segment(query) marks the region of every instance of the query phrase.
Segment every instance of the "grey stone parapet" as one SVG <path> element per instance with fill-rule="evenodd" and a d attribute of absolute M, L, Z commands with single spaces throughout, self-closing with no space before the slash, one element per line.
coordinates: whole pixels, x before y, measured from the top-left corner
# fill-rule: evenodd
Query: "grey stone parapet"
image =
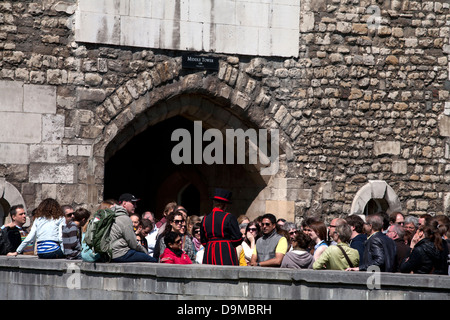
<path fill-rule="evenodd" d="M 403 300 L 450 300 L 450 276 L 389 273 L 301 270 L 275 268 L 196 265 L 166 265 L 154 263 L 93 263 L 60 259 L 56 260 L 45 260 L 32 256 L 7 257 L 0 256 L 0 300 L 69 299 L 73 300 L 100 299 L 146 299 L 227 300 L 231 299 L 250 300 L 295 300 L 308 299 Z"/>

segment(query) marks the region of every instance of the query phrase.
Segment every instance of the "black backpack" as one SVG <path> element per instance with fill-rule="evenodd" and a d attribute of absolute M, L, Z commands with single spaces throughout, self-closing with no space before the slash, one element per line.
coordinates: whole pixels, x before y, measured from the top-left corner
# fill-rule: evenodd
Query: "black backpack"
<path fill-rule="evenodd" d="M 0 230 L 0 255 L 5 255 L 11 251 L 9 251 L 11 247 L 11 246 L 7 232 L 7 228 L 5 228 Z"/>

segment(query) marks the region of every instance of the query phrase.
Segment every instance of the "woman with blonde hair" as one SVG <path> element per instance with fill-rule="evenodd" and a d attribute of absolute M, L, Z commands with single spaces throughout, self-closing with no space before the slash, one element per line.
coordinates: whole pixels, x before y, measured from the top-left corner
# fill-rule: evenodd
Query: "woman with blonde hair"
<path fill-rule="evenodd" d="M 38 257 L 44 259 L 53 259 L 64 258 L 64 254 L 61 248 L 62 244 L 62 228 L 65 223 L 65 215 L 59 203 L 54 199 L 48 198 L 43 200 L 36 209 L 34 216 L 34 222 L 28 235 L 22 242 L 16 250 L 16 252 L 10 253 L 7 255 L 15 256 L 23 251 L 24 248 L 29 244 L 36 242 L 37 252 Z"/>

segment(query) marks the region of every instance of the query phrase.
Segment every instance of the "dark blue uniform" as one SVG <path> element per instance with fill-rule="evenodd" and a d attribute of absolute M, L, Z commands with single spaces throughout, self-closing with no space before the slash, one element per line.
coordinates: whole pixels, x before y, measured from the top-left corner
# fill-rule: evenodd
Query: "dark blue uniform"
<path fill-rule="evenodd" d="M 236 217 L 218 208 L 214 208 L 212 212 L 203 218 L 202 225 L 200 232 L 201 240 L 202 244 L 205 248 L 205 252 L 203 258 L 203 264 L 224 265 L 239 265 L 237 254 L 235 248 L 240 245 L 243 240 Z"/>

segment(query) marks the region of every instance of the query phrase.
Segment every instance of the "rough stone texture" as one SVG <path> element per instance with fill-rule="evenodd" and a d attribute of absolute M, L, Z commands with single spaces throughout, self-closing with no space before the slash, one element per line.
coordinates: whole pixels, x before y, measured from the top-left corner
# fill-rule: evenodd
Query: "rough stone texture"
<path fill-rule="evenodd" d="M 450 300 L 450 280 L 448 276 L 358 272 L 279 269 L 255 267 L 240 267 L 196 265 L 165 265 L 148 263 L 106 264 L 85 263 L 66 260 L 45 260 L 26 256 L 17 258 L 0 257 L 0 299 L 7 300 L 69 299 L 74 300 L 111 299 L 153 299 L 240 300 L 341 300 Z M 272 274 L 267 282 L 267 272 Z M 174 309 L 168 307 L 167 312 Z"/>
<path fill-rule="evenodd" d="M 276 177 L 263 177 L 268 189 L 261 192 L 254 206 L 265 211 L 264 201 L 294 201 L 296 222 L 305 216 L 322 215 L 326 218 L 350 213 L 357 192 L 372 180 L 383 180 L 393 190 L 404 212 L 448 214 L 449 210 L 450 154 L 450 72 L 450 9 L 447 1 L 353 1 L 341 0 L 301 1 L 301 11 L 298 58 L 245 55 L 212 54 L 220 60 L 218 72 L 181 69 L 181 51 L 75 42 L 74 17 L 77 0 L 43 2 L 0 1 L 0 118 L 2 122 L 0 133 L 1 150 L 9 153 L 1 156 L 0 174 L 22 194 L 29 207 L 34 207 L 42 200 L 44 184 L 55 185 L 47 192 L 54 195 L 56 190 L 67 190 L 67 194 L 56 192 L 58 198 L 92 208 L 100 201 L 103 188 L 103 167 L 106 159 L 116 150 L 148 127 L 176 114 L 211 125 L 234 128 L 252 124 L 260 128 L 280 129 L 280 169 Z M 298 187 L 278 190 L 276 178 L 303 182 Z M 68 171 L 62 176 L 45 176 L 43 172 L 55 172 L 63 168 Z M 107 31 L 113 33 L 117 20 L 104 21 L 112 26 Z M 370 5 L 377 10 L 368 11 Z"/>

